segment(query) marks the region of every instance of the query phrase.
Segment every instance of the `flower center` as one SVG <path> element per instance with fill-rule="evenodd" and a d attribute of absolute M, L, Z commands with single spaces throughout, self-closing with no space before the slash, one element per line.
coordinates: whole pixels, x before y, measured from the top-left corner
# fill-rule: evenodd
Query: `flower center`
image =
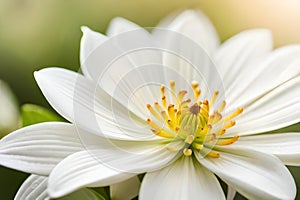
<path fill-rule="evenodd" d="M 153 117 L 147 119 L 147 122 L 150 126 L 153 133 L 160 137 L 170 139 L 167 149 L 171 151 L 182 151 L 185 156 L 191 156 L 193 153 L 198 152 L 205 156 L 216 158 L 220 157 L 219 152 L 215 148 L 216 146 L 229 145 L 237 141 L 240 136 L 228 137 L 224 137 L 226 130 L 234 126 L 236 123 L 234 119 L 243 112 L 243 108 L 239 108 L 232 113 L 225 117 L 223 117 L 223 111 L 226 105 L 226 101 L 222 101 L 221 105 L 216 109 L 214 108 L 214 104 L 220 92 L 215 91 L 209 101 L 206 99 L 199 101 L 200 93 L 199 84 L 194 80 L 191 85 L 193 90 L 193 101 L 189 98 L 184 98 L 187 94 L 187 90 L 180 90 L 176 95 L 175 81 L 170 81 L 170 88 L 174 103 L 169 104 L 167 101 L 165 87 L 162 85 L 160 89 L 162 97 L 161 100 L 161 104 L 155 102 L 153 106 L 147 103 L 147 107 Z"/>

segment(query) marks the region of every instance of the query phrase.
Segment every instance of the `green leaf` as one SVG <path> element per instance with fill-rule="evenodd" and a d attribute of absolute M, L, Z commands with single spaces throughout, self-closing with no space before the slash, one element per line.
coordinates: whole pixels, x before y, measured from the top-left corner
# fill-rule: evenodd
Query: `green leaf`
<path fill-rule="evenodd" d="M 110 190 L 109 192 L 110 188 L 108 187 L 98 187 L 96 188 L 90 188 L 92 189 L 97 193 L 104 197 L 106 200 L 110 200 L 111 199 L 110 196 Z"/>
<path fill-rule="evenodd" d="M 54 112 L 40 106 L 32 104 L 24 104 L 21 108 L 21 112 L 22 126 L 24 127 L 30 125 L 39 123 L 43 122 L 52 121 L 65 121 L 64 119 Z"/>

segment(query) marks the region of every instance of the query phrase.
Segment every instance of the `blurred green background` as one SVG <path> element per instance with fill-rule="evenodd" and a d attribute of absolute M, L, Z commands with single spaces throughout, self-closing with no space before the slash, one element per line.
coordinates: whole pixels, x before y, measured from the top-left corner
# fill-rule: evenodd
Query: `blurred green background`
<path fill-rule="evenodd" d="M 72 69 L 77 71 L 79 67 L 79 44 L 81 36 L 80 26 L 86 25 L 97 31 L 104 33 L 110 20 L 114 17 L 119 16 L 124 17 L 142 26 L 150 27 L 155 25 L 162 18 L 173 11 L 189 8 L 199 8 L 210 17 L 223 41 L 229 37 L 245 29 L 262 27 L 272 29 L 276 47 L 293 43 L 300 43 L 300 0 L 294 0 L 212 0 L 161 0 L 157 1 L 135 0 L 53 0 L 0 0 L 0 78 L 8 83 L 17 97 L 19 104 L 28 103 L 38 104 L 50 108 L 37 86 L 33 78 L 33 71 L 50 66 L 58 66 Z M 1 167 L 0 172 L 0 199 L 12 199 L 18 187 L 27 175 L 19 172 Z M 292 168 L 297 181 L 300 185 L 300 169 Z"/>

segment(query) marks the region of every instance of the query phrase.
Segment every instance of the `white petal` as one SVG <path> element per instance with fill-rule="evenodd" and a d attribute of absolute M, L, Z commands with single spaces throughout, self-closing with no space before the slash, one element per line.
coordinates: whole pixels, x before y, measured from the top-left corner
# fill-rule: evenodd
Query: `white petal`
<path fill-rule="evenodd" d="M 83 151 L 71 155 L 58 164 L 53 170 L 49 177 L 48 186 L 48 192 L 50 197 L 54 198 L 61 197 L 81 188 L 86 187 L 96 187 L 107 186 L 116 183 L 120 182 L 134 176 L 134 174 L 124 173 L 111 168 L 103 163 L 99 162 L 94 156 L 87 151 Z"/>
<path fill-rule="evenodd" d="M 97 48 L 89 58 L 85 60 L 85 66 L 89 73 L 95 81 L 99 81 L 99 82 L 107 92 L 111 94 L 116 86 L 113 86 L 126 74 L 135 68 L 146 65 L 155 64 L 161 64 L 161 55 L 160 50 L 147 50 L 157 46 L 152 39 L 151 34 L 144 29 L 133 23 L 123 18 L 117 17 L 112 20 L 109 26 L 108 33 L 109 40 L 108 40 Z M 107 83 L 114 84 L 111 86 Z M 109 78 L 113 80 L 105 80 Z"/>
<path fill-rule="evenodd" d="M 176 32 L 163 30 L 156 30 L 156 35 L 154 35 L 156 40 L 159 44 L 160 48 L 164 50 L 163 52 L 163 57 L 162 61 L 164 65 L 157 69 L 154 68 L 150 69 L 148 67 L 148 71 L 152 70 L 153 71 L 144 74 L 151 74 L 154 72 L 155 79 L 150 76 L 149 75 L 149 79 L 152 78 L 154 83 L 166 85 L 168 88 L 170 80 L 174 80 L 176 84 L 176 88 L 179 90 L 187 90 L 189 98 L 193 99 L 193 91 L 190 84 L 194 81 L 198 81 L 199 85 L 199 88 L 201 88 L 201 98 L 211 98 L 212 93 L 217 89 L 219 90 L 220 94 L 219 96 L 224 96 L 223 82 L 221 76 L 218 76 L 219 74 L 212 60 L 205 50 L 200 46 L 191 40 Z M 155 74 L 160 74 L 164 76 L 163 79 Z"/>
<path fill-rule="evenodd" d="M 172 151 L 168 150 L 169 145 L 166 145 L 167 142 L 163 140 L 152 141 L 148 142 L 128 141 L 116 141 L 110 140 L 110 144 L 103 145 L 99 146 L 96 150 L 91 146 L 87 145 L 88 150 L 89 154 L 96 158 L 99 162 L 104 164 L 118 171 L 129 173 L 142 173 L 151 171 L 159 169 L 167 165 L 179 156 L 177 151 Z M 177 144 L 180 150 L 184 144 L 184 143 Z"/>
<path fill-rule="evenodd" d="M 121 18 L 116 18 L 112 22 L 110 31 L 114 36 L 104 43 L 93 52 L 85 62 L 84 65 L 91 75 L 92 77 L 106 92 L 123 105 L 136 113 L 138 113 L 144 117 L 146 116 L 147 109 L 145 107 L 147 103 L 152 103 L 158 100 L 158 98 L 148 98 L 153 96 L 153 91 L 147 87 L 151 84 L 160 85 L 164 79 L 161 57 L 161 51 L 149 32 L 137 26 L 135 27 L 131 27 L 131 22 Z M 137 96 L 140 100 L 138 101 L 134 98 Z M 159 88 L 157 92 L 159 94 Z"/>
<path fill-rule="evenodd" d="M 273 46 L 272 41 L 272 35 L 270 31 L 265 29 L 255 29 L 244 31 L 234 36 L 221 45 L 214 55 L 215 61 L 221 76 L 224 81 L 224 86 L 226 89 L 226 101 L 233 103 L 235 99 L 231 98 L 238 98 L 245 91 L 241 89 L 243 89 L 244 85 L 241 86 L 241 82 L 246 84 L 249 79 L 249 75 L 254 74 L 255 71 L 257 71 L 256 66 L 253 62 L 257 61 L 271 52 Z M 247 79 L 244 77 L 247 76 Z"/>
<path fill-rule="evenodd" d="M 300 71 L 299 64 L 300 66 L 300 45 L 293 45 L 280 48 L 268 54 L 265 58 L 251 64 L 242 70 L 240 70 L 239 79 L 236 83 L 236 86 L 232 88 L 231 92 L 227 94 L 228 98 L 227 97 L 228 103 L 238 106 L 246 106 L 248 107 L 258 99 L 262 98 L 271 91 L 289 81 L 294 78 L 299 77 Z M 248 78 L 243 78 L 246 76 Z"/>
<path fill-rule="evenodd" d="M 14 200 L 22 200 L 26 199 L 31 200 L 29 199 L 40 200 L 44 200 L 48 198 L 48 195 L 46 191 L 47 187 L 47 182 L 48 178 L 44 176 L 34 175 L 30 175 L 23 183 L 19 189 L 15 197 L 14 196 Z"/>
<path fill-rule="evenodd" d="M 174 80 L 179 89 L 189 90 L 191 86 L 191 82 L 195 80 L 198 81 L 201 89 L 201 96 L 204 98 L 210 98 L 210 94 L 215 90 L 223 86 L 222 80 L 211 58 L 211 55 L 215 50 L 219 43 L 218 38 L 213 27 L 207 18 L 200 12 L 193 10 L 189 10 L 184 12 L 183 12 L 170 22 L 170 24 L 161 28 L 159 27 L 154 30 L 153 36 L 159 45 L 159 47 L 162 51 L 163 60 L 163 65 L 162 69 L 167 85 L 170 80 Z"/>
<path fill-rule="evenodd" d="M 115 17 L 117 18 L 112 19 L 110 23 L 107 31 L 107 35 L 111 37 L 112 36 L 114 36 L 124 32 L 132 31 L 137 29 L 141 29 L 141 27 L 134 23 L 126 19 L 119 17 Z"/>
<path fill-rule="evenodd" d="M 83 35 L 81 39 L 80 50 L 80 58 L 81 68 L 83 72 L 87 77 L 91 77 L 91 76 L 87 67 L 85 64 L 85 62 L 88 58 L 91 53 L 104 42 L 107 40 L 107 37 L 97 32 L 93 31 L 87 27 L 83 26 L 81 29 L 83 33 Z"/>
<path fill-rule="evenodd" d="M 234 188 L 248 199 L 294 199 L 296 194 L 296 187 L 292 176 L 286 167 L 281 162 L 279 159 L 271 155 L 249 149 L 237 148 L 219 148 L 223 151 L 218 159 L 209 157 L 201 158 L 196 154 L 198 161 L 213 172 L 228 184 Z"/>
<path fill-rule="evenodd" d="M 161 23 L 162 25 L 158 25 L 158 27 L 162 27 L 179 33 L 191 39 L 195 42 L 200 45 L 206 50 L 210 53 L 214 52 L 214 50 L 218 47 L 219 43 L 219 39 L 217 33 L 212 24 L 206 16 L 201 12 L 197 10 L 188 10 L 181 13 L 176 17 L 172 20 L 171 20 L 167 16 L 166 20 L 169 21 L 166 23 L 163 19 Z"/>
<path fill-rule="evenodd" d="M 37 124 L 20 129 L 3 138 L 0 142 L 0 164 L 4 166 L 29 173 L 33 173 L 43 175 L 48 175 L 54 166 L 68 155 L 83 149 L 81 142 L 73 125 L 67 123 L 55 122 L 47 122 L 45 123 Z"/>
<path fill-rule="evenodd" d="M 161 62 L 161 54 L 158 50 L 142 49 L 140 51 L 128 52 L 126 56 L 120 57 L 111 64 L 101 75 L 99 82 L 100 85 L 106 92 L 123 105 L 132 111 L 145 119 L 148 117 L 146 106 L 148 103 L 152 104 L 160 99 L 161 99 L 160 88 L 161 84 L 165 84 L 164 73 Z"/>
<path fill-rule="evenodd" d="M 111 185 L 110 186 L 110 195 L 111 199 L 122 200 L 127 200 L 132 199 L 138 195 L 140 186 L 141 185 L 140 182 L 139 178 L 136 176 L 122 182 Z"/>
<path fill-rule="evenodd" d="M 200 165 L 197 161 L 191 158 L 183 157 L 174 163 L 160 170 L 146 174 L 143 180 L 140 193 L 140 200 L 161 199 L 187 200 L 210 199 L 225 199 L 225 197 L 221 187 L 215 175 Z"/>
<path fill-rule="evenodd" d="M 243 112 L 240 117 L 236 118 L 237 123 L 234 127 L 229 129 L 227 135 L 246 135 L 260 133 L 274 130 L 282 128 L 296 123 L 300 121 L 300 98 L 299 94 L 300 88 L 300 77 L 297 77 L 288 81 L 269 92 L 259 99 L 253 102 L 249 107 L 245 107 Z"/>
<path fill-rule="evenodd" d="M 67 194 L 79 188 L 93 186 L 107 186 L 124 180 L 137 174 L 138 174 L 159 169 L 171 163 L 176 157 L 178 153 L 169 151 L 163 141 L 138 142 L 136 141 L 117 141 L 112 140 L 104 142 L 100 145 L 92 145 L 86 144 L 87 150 L 73 154 L 58 164 L 51 173 L 49 183 L 50 190 L 49 192 L 51 196 L 55 197 Z"/>
<path fill-rule="evenodd" d="M 154 137 L 149 128 L 145 129 L 146 119 L 141 119 L 132 113 L 126 108 L 117 102 L 105 92 L 95 83 L 91 81 L 79 74 L 71 71 L 59 68 L 47 68 L 35 73 L 35 77 L 44 95 L 55 110 L 64 117 L 83 129 L 101 135 L 105 134 L 105 136 L 112 138 L 133 140 L 150 138 Z"/>
<path fill-rule="evenodd" d="M 276 134 L 272 134 L 256 135 L 246 136 L 240 137 L 238 141 L 232 145 L 242 146 L 255 149 L 266 153 L 272 154 L 278 157 L 283 162 L 287 165 L 289 165 L 300 166 L 300 133 L 280 133 Z"/>

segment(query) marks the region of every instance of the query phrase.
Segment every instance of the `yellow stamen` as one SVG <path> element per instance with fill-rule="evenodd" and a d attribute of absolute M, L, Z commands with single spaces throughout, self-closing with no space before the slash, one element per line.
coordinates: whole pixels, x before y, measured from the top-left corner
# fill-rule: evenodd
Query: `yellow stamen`
<path fill-rule="evenodd" d="M 176 112 L 176 124 L 179 124 L 181 117 L 181 111 L 177 111 L 179 112 Z"/>
<path fill-rule="evenodd" d="M 194 99 L 193 103 L 190 99 L 185 98 L 187 91 L 183 90 L 179 91 L 176 96 L 176 86 L 175 81 L 171 80 L 170 83 L 170 89 L 172 102 L 167 102 L 166 95 L 166 88 L 162 85 L 160 89 L 162 97 L 160 102 L 162 103 L 154 102 L 153 108 L 150 104 L 146 104 L 148 109 L 155 119 L 153 122 L 150 118 L 146 120 L 150 126 L 153 133 L 158 136 L 169 139 L 165 141 L 168 143 L 166 148 L 170 151 L 182 151 L 185 156 L 191 156 L 195 150 L 203 155 L 213 158 L 219 158 L 220 154 L 214 146 L 215 145 L 229 145 L 235 142 L 239 139 L 239 136 L 229 137 L 221 137 L 226 133 L 226 129 L 235 126 L 235 118 L 243 112 L 243 108 L 239 108 L 225 118 L 223 118 L 223 112 L 226 106 L 226 102 L 222 101 L 219 107 L 214 110 L 216 101 L 219 94 L 218 90 L 214 91 L 210 99 L 206 99 L 198 100 L 201 93 L 198 82 L 194 81 L 191 83 L 194 95 Z M 225 123 L 222 126 L 221 123 Z"/>
<path fill-rule="evenodd" d="M 180 104 L 179 109 L 180 110 L 184 109 L 182 108 L 187 108 L 189 104 L 191 101 L 192 100 L 188 99 L 184 101 Z"/>
<path fill-rule="evenodd" d="M 220 156 L 221 155 L 217 152 L 210 149 L 206 147 L 203 147 L 200 151 L 202 155 L 207 156 L 214 158 L 219 158 Z"/>
<path fill-rule="evenodd" d="M 222 119 L 222 115 L 217 111 L 214 111 L 214 115 L 213 113 L 209 118 L 209 123 L 213 125 L 214 124 L 215 124 L 221 120 Z"/>
<path fill-rule="evenodd" d="M 157 112 L 161 113 L 162 109 L 158 102 L 155 102 L 154 104 L 155 108 L 157 111 Z"/>
<path fill-rule="evenodd" d="M 203 128 L 201 125 L 198 127 L 197 134 L 196 135 L 201 138 L 202 138 L 209 133 L 212 128 L 213 127 L 209 124 L 205 125 Z"/>
<path fill-rule="evenodd" d="M 166 109 L 167 105 L 166 98 L 166 96 L 163 96 L 162 99 L 162 104 L 165 109 Z"/>
<path fill-rule="evenodd" d="M 167 122 L 169 126 L 172 130 L 175 130 L 175 125 L 173 121 L 172 120 L 168 120 Z"/>
<path fill-rule="evenodd" d="M 205 100 L 201 105 L 200 114 L 206 118 L 208 118 L 209 112 L 209 105 L 207 100 Z"/>
<path fill-rule="evenodd" d="M 166 149 L 171 152 L 174 152 L 178 150 L 174 148 L 175 147 L 167 146 Z"/>
<path fill-rule="evenodd" d="M 173 100 L 174 104 L 176 101 L 176 90 L 175 85 L 176 87 L 175 82 L 176 81 L 172 80 L 170 82 L 171 96 Z"/>
<path fill-rule="evenodd" d="M 162 85 L 160 88 L 162 97 L 165 96 L 165 87 Z"/>
<path fill-rule="evenodd" d="M 232 127 L 237 123 L 234 121 L 235 120 L 231 121 L 222 128 L 227 129 Z"/>
<path fill-rule="evenodd" d="M 219 92 L 217 89 L 213 94 L 213 96 L 212 96 L 210 101 L 209 104 L 211 107 L 213 105 L 219 93 Z"/>
<path fill-rule="evenodd" d="M 147 104 L 147 107 L 148 109 L 155 118 L 160 121 L 161 120 L 163 119 L 158 115 L 158 114 L 152 107 L 150 104 Z"/>
<path fill-rule="evenodd" d="M 201 93 L 201 91 L 198 87 L 199 85 L 197 81 L 193 81 L 192 83 L 192 87 L 194 95 L 194 100 L 196 103 Z"/>
<path fill-rule="evenodd" d="M 226 101 L 222 101 L 222 103 L 218 110 L 220 113 L 223 111 L 226 105 Z"/>
<path fill-rule="evenodd" d="M 173 152 L 181 150 L 181 142 L 178 142 L 177 140 L 177 142 L 173 140 L 173 141 L 168 144 L 167 143 L 166 149 L 171 152 Z"/>
<path fill-rule="evenodd" d="M 169 120 L 169 116 L 167 115 L 166 111 L 162 111 L 161 114 L 165 121 L 168 121 Z"/>
<path fill-rule="evenodd" d="M 171 91 L 174 93 L 172 94 L 176 94 L 175 91 L 175 81 L 173 80 L 170 81 L 170 85 Z"/>
<path fill-rule="evenodd" d="M 147 122 L 152 128 L 153 129 L 158 130 L 156 131 L 162 130 L 162 128 L 154 122 L 149 118 L 148 117 Z"/>
<path fill-rule="evenodd" d="M 194 140 L 195 137 L 193 135 L 189 135 L 185 140 L 185 143 L 190 144 L 192 144 Z"/>
<path fill-rule="evenodd" d="M 209 108 L 208 101 L 206 100 L 201 104 L 200 115 L 200 125 L 202 125 L 198 128 L 202 128 L 205 127 L 206 123 L 207 124 L 209 116 Z"/>
<path fill-rule="evenodd" d="M 199 84 L 197 81 L 192 81 L 192 88 L 194 89 L 198 88 Z"/>
<path fill-rule="evenodd" d="M 219 145 L 227 145 L 231 144 L 235 142 L 239 139 L 239 136 L 235 136 L 233 137 L 228 139 L 224 139 L 223 141 L 223 139 L 218 141 L 216 144 Z"/>
<path fill-rule="evenodd" d="M 198 88 L 194 90 L 194 101 L 197 101 L 201 94 L 201 90 Z"/>
<path fill-rule="evenodd" d="M 164 129 L 158 125 L 150 119 L 148 117 L 147 122 L 152 128 L 151 129 L 151 130 L 153 133 L 159 136 L 167 138 L 174 138 L 174 135 L 168 132 Z"/>
<path fill-rule="evenodd" d="M 219 158 L 220 157 L 220 153 L 213 151 L 211 151 L 206 155 L 213 158 Z"/>
<path fill-rule="evenodd" d="M 174 105 L 172 104 L 168 106 L 168 114 L 171 120 L 174 121 L 175 121 L 175 114 Z"/>
<path fill-rule="evenodd" d="M 181 90 L 178 94 L 177 101 L 176 100 L 176 105 L 178 108 L 181 103 L 183 99 L 183 98 L 187 93 L 187 91 L 185 90 Z"/>
<path fill-rule="evenodd" d="M 155 135 L 160 136 L 166 138 L 174 138 L 174 135 L 171 134 L 161 130 L 159 131 L 158 131 L 154 129 L 151 130 Z"/>
<path fill-rule="evenodd" d="M 222 129 L 215 135 L 220 136 L 221 136 L 225 134 L 226 130 L 227 129 L 222 128 L 224 129 Z"/>
<path fill-rule="evenodd" d="M 205 139 L 205 143 L 210 143 L 215 141 L 216 139 L 216 134 L 210 134 L 206 136 Z"/>
<path fill-rule="evenodd" d="M 234 118 L 239 115 L 243 112 L 243 108 L 238 108 L 235 112 L 225 118 L 225 121 L 228 121 Z"/>
<path fill-rule="evenodd" d="M 187 148 L 186 147 L 183 151 L 183 154 L 186 156 L 191 156 L 192 154 L 192 150 Z"/>

